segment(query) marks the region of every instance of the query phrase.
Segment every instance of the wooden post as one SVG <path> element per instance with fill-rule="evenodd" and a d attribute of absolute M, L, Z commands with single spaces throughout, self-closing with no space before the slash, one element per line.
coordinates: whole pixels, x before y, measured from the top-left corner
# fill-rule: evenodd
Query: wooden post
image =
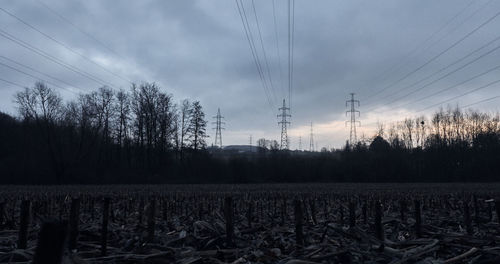
<path fill-rule="evenodd" d="M 248 202 L 248 206 L 247 217 L 248 227 L 251 228 L 252 224 L 253 205 L 253 202 L 251 201 Z"/>
<path fill-rule="evenodd" d="M 356 220 L 355 209 L 356 211 L 355 205 L 353 201 L 349 201 L 349 225 L 352 229 L 355 225 Z"/>
<path fill-rule="evenodd" d="M 28 200 L 24 200 L 21 202 L 20 213 L 20 226 L 18 238 L 18 248 L 21 249 L 25 249 L 27 248 L 28 236 L 28 232 L 30 212 L 30 201 Z"/>
<path fill-rule="evenodd" d="M 303 225 L 303 214 L 302 210 L 301 203 L 298 199 L 294 200 L 294 212 L 295 224 L 296 242 L 297 246 L 303 246 L 304 244 Z"/>
<path fill-rule="evenodd" d="M 78 198 L 73 198 L 71 204 L 70 212 L 69 227 L 69 250 L 73 250 L 77 248 L 77 242 L 79 230 L 78 231 L 79 225 L 79 219 L 80 199 Z"/>
<path fill-rule="evenodd" d="M 421 238 L 421 225 L 422 221 L 421 216 L 421 208 L 420 201 L 418 200 L 414 200 L 415 214 L 415 233 L 417 238 Z"/>
<path fill-rule="evenodd" d="M 495 209 L 497 217 L 497 222 L 500 223 L 500 198 L 496 198 L 498 199 L 495 199 Z"/>
<path fill-rule="evenodd" d="M 43 264 L 48 263 L 61 264 L 62 258 L 64 247 L 64 242 L 66 237 L 67 227 L 67 223 L 59 221 L 52 221 L 43 223 L 40 231 L 33 261 L 33 264 Z"/>
<path fill-rule="evenodd" d="M 203 219 L 203 203 L 201 202 L 199 202 L 198 207 L 198 219 L 201 220 Z"/>
<path fill-rule="evenodd" d="M 95 219 L 95 215 L 94 204 L 95 206 L 94 198 L 91 198 L 91 202 L 90 206 L 91 218 L 93 222 Z"/>
<path fill-rule="evenodd" d="M 167 221 L 168 219 L 168 201 L 167 203 L 164 199 L 163 201 L 162 210 L 162 216 L 164 221 Z"/>
<path fill-rule="evenodd" d="M 310 207 L 311 211 L 311 214 L 314 226 L 317 222 L 316 216 L 316 212 L 315 199 L 311 199 L 309 202 Z"/>
<path fill-rule="evenodd" d="M 148 220 L 148 241 L 152 241 L 154 240 L 155 228 L 155 216 L 156 210 L 155 212 L 156 206 L 156 199 L 153 197 L 150 202 Z"/>
<path fill-rule="evenodd" d="M 259 215 L 260 213 L 259 219 L 259 223 L 263 220 L 264 216 L 264 212 L 263 203 L 262 201 L 259 201 Z"/>
<path fill-rule="evenodd" d="M 274 197 L 273 212 L 273 217 L 277 216 L 276 215 L 277 205 L 277 201 L 276 197 Z"/>
<path fill-rule="evenodd" d="M 3 230 L 6 220 L 5 211 L 5 206 L 4 202 L 0 202 L 0 230 Z"/>
<path fill-rule="evenodd" d="M 143 220 L 144 206 L 144 202 L 142 198 L 141 198 L 139 203 L 138 214 L 138 226 L 142 226 Z"/>
<path fill-rule="evenodd" d="M 283 199 L 281 211 L 281 225 L 283 226 L 285 224 L 285 220 L 287 213 L 287 203 L 286 199 Z"/>
<path fill-rule="evenodd" d="M 114 208 L 110 208 L 109 215 L 109 220 L 114 223 L 116 222 L 116 217 L 115 210 L 112 209 Z"/>
<path fill-rule="evenodd" d="M 323 202 L 324 210 L 324 216 L 325 222 L 328 221 L 328 204 L 326 198 Z"/>
<path fill-rule="evenodd" d="M 473 234 L 473 230 L 471 221 L 471 217 L 469 209 L 468 202 L 464 199 L 463 203 L 464 215 L 464 223 L 466 227 L 466 230 L 467 234 L 471 235 Z"/>
<path fill-rule="evenodd" d="M 362 211 L 363 219 L 364 224 L 367 224 L 367 203 L 365 202 L 362 207 Z"/>
<path fill-rule="evenodd" d="M 63 200 L 59 199 L 59 204 L 56 204 L 56 208 L 58 207 L 59 220 L 61 221 L 63 220 L 63 216 L 65 209 L 65 202 Z"/>
<path fill-rule="evenodd" d="M 103 216 L 102 220 L 102 224 L 101 245 L 101 256 L 106 256 L 107 254 L 107 246 L 108 226 L 109 215 L 110 207 L 110 198 L 106 197 L 104 200 L 102 216 Z"/>
<path fill-rule="evenodd" d="M 489 202 L 488 203 L 488 222 L 492 222 L 493 216 L 492 209 L 493 211 L 493 203 Z"/>
<path fill-rule="evenodd" d="M 233 221 L 233 201 L 231 197 L 226 197 L 224 203 L 224 211 L 226 226 L 226 241 L 228 245 L 233 245 L 234 228 Z"/>
<path fill-rule="evenodd" d="M 478 200 L 476 195 L 473 195 L 474 211 L 474 219 L 477 225 L 479 226 L 480 222 L 480 210 Z"/>
<path fill-rule="evenodd" d="M 406 216 L 405 214 L 407 210 L 407 206 L 406 201 L 402 199 L 401 201 L 400 199 L 400 214 L 401 222 L 404 223 L 406 222 Z"/>
<path fill-rule="evenodd" d="M 344 208 L 341 204 L 339 207 L 339 209 L 340 225 L 343 226 L 344 226 Z"/>
<path fill-rule="evenodd" d="M 381 205 L 379 201 L 378 200 L 375 204 L 375 230 L 376 238 L 380 240 L 380 241 L 384 241 L 384 232 L 382 224 L 382 210 Z"/>

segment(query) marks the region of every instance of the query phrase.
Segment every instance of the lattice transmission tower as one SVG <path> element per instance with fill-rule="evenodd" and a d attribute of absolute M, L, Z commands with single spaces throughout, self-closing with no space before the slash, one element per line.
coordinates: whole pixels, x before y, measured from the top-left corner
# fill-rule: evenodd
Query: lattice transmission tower
<path fill-rule="evenodd" d="M 286 119 L 292 116 L 289 113 L 290 108 L 286 107 L 285 100 L 284 98 L 283 100 L 283 105 L 279 109 L 281 112 L 277 117 L 282 119 L 277 123 L 282 126 L 281 127 L 281 136 L 280 149 L 289 149 L 289 143 L 287 133 L 287 126 L 291 123 Z"/>
<path fill-rule="evenodd" d="M 309 151 L 312 152 L 314 151 L 314 142 L 313 135 L 314 137 L 313 132 L 313 124 L 311 121 L 310 128 L 310 138 Z"/>
<path fill-rule="evenodd" d="M 221 120 L 225 117 L 221 116 L 220 109 L 219 107 L 218 110 L 217 115 L 213 117 L 216 121 L 212 123 L 216 125 L 216 127 L 214 128 L 216 131 L 216 133 L 214 145 L 219 147 L 222 148 L 222 135 L 221 131 L 226 128 L 221 127 L 226 123 Z"/>
<path fill-rule="evenodd" d="M 346 117 L 349 112 L 350 116 L 350 120 L 345 122 L 347 127 L 347 123 L 350 123 L 350 134 L 349 143 L 351 146 L 357 143 L 356 127 L 359 123 L 360 126 L 360 122 L 356 120 L 356 114 L 357 112 L 359 118 L 360 114 L 360 111 L 356 110 L 355 107 L 356 102 L 359 108 L 360 104 L 359 101 L 354 99 L 354 93 L 350 93 L 351 97 L 351 99 L 346 101 L 346 106 L 347 108 L 349 103 L 350 107 L 350 110 L 346 111 Z"/>

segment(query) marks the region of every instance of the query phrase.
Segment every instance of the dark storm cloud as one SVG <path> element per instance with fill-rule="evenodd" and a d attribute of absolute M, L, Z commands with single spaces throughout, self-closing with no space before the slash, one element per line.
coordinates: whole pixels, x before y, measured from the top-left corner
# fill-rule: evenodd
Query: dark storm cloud
<path fill-rule="evenodd" d="M 208 117 L 213 116 L 219 106 L 226 119 L 227 129 L 224 134 L 224 144 L 246 144 L 251 133 L 254 139 L 261 137 L 277 139 L 279 132 L 276 122 L 277 108 L 283 97 L 287 98 L 287 30 L 286 1 L 276 0 L 279 45 L 283 76 L 281 76 L 277 56 L 271 1 L 256 0 L 255 4 L 274 85 L 274 105 L 270 107 L 256 70 L 244 32 L 235 1 L 42 1 L 113 50 L 112 52 L 56 16 L 35 0 L 20 1 L 2 1 L 2 7 L 119 75 L 136 82 L 154 81 L 178 100 L 188 98 L 202 101 Z M 395 109 L 394 115 L 362 112 L 366 109 L 384 107 L 378 110 L 390 109 L 391 94 L 436 71 L 494 38 L 500 22 L 497 18 L 427 66 L 378 95 L 372 96 L 442 51 L 500 10 L 500 4 L 495 1 L 480 0 L 406 1 L 309 1 L 295 0 L 294 80 L 292 98 L 292 147 L 296 147 L 298 135 L 307 138 L 309 121 L 317 125 L 317 140 L 321 146 L 340 146 L 346 137 L 344 122 L 345 101 L 351 91 L 361 98 L 362 122 L 367 123 L 386 118 L 399 118 L 403 115 L 423 114 L 414 111 L 496 79 L 496 72 L 411 106 Z M 0 28 L 48 53 L 111 83 L 116 87 L 128 88 L 129 84 L 56 44 L 4 13 L 0 12 Z M 69 71 L 3 38 L 0 43 L 0 54 L 57 77 L 86 91 L 96 89 L 100 84 Z M 500 53 L 495 53 L 395 104 L 402 104 L 454 84 L 494 66 Z M 15 113 L 12 95 L 20 88 L 1 82 L 0 91 L 0 110 Z M 35 81 L 0 65 L 0 77 L 27 86 Z M 244 2 L 258 52 L 266 72 L 254 17 L 251 1 Z M 495 94 L 497 87 L 493 86 L 450 103 L 469 103 Z M 462 10 L 461 14 L 424 44 L 420 44 Z M 380 75 L 397 62 L 401 65 L 385 76 Z M 495 104 L 485 104 L 477 107 L 497 111 Z M 69 99 L 75 97 L 73 93 L 60 90 L 61 95 Z M 422 47 L 412 56 L 406 55 L 416 47 Z M 81 90 L 67 87 L 77 94 Z"/>

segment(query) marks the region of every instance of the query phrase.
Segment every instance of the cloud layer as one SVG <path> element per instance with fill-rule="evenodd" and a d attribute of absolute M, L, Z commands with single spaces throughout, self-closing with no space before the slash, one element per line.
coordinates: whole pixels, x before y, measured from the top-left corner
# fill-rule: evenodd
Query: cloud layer
<path fill-rule="evenodd" d="M 73 65 L 117 88 L 129 88 L 129 82 L 155 81 L 178 100 L 188 98 L 201 101 L 209 118 L 220 108 L 227 124 L 223 137 L 223 144 L 247 144 L 250 137 L 278 139 L 280 132 L 276 117 L 282 97 L 288 100 L 287 85 L 288 62 L 287 29 L 287 1 L 275 0 L 277 29 L 275 33 L 272 1 L 254 0 L 274 88 L 271 92 L 273 104 L 269 104 L 254 63 L 235 1 L 175 1 L 78 1 L 28 0 L 3 2 L 2 8 L 67 46 L 71 51 L 58 44 L 4 12 L 0 12 L 0 29 L 68 64 Z M 361 122 L 370 126 L 359 129 L 370 137 L 375 129 L 374 122 L 396 120 L 405 116 L 429 113 L 439 106 L 418 112 L 426 107 L 469 91 L 498 79 L 500 70 L 496 70 L 461 85 L 457 84 L 498 65 L 500 51 L 494 51 L 473 63 L 431 84 L 435 80 L 499 45 L 499 40 L 454 64 L 457 60 L 499 36 L 500 16 L 495 18 L 448 50 L 455 43 L 500 11 L 500 2 L 486 0 L 402 1 L 393 0 L 375 1 L 309 1 L 295 0 L 294 71 L 290 136 L 292 148 L 297 148 L 300 136 L 305 149 L 309 144 L 309 123 L 314 122 L 317 147 L 340 147 L 348 137 L 345 101 L 353 91 L 361 102 Z M 73 98 L 75 94 L 98 88 L 102 83 L 79 75 L 1 36 L 0 62 L 52 82 L 65 98 Z M 464 105 L 499 94 L 497 85 L 492 85 L 444 104 Z M 0 111 L 15 113 L 15 106 L 12 102 L 13 94 L 21 88 L 0 80 Z M 0 78 L 29 87 L 36 79 L 0 64 Z M 264 66 L 263 56 L 251 1 L 243 0 L 261 62 Z M 497 111 L 498 100 L 474 106 L 487 111 Z M 36 73 L 5 58 L 12 60 L 64 81 L 64 83 Z M 444 92 L 412 104 L 416 100 L 447 88 Z M 422 89 L 403 97 L 418 88 Z"/>

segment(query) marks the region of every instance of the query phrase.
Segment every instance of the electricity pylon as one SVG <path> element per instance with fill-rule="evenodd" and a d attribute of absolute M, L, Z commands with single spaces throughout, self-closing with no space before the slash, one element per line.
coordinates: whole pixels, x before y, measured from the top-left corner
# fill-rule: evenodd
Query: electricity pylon
<path fill-rule="evenodd" d="M 218 110 L 217 115 L 213 117 L 214 119 L 215 117 L 216 121 L 212 123 L 216 125 L 216 127 L 214 128 L 216 131 L 216 133 L 214 145 L 219 147 L 222 148 L 222 135 L 221 130 L 225 128 L 222 127 L 222 125 L 226 123 L 221 120 L 224 118 L 220 113 L 220 108 L 218 108 Z"/>
<path fill-rule="evenodd" d="M 310 142 L 309 151 L 312 152 L 314 151 L 314 147 L 313 132 L 313 125 L 311 121 L 310 128 Z"/>
<path fill-rule="evenodd" d="M 282 113 L 276 116 L 282 120 L 277 123 L 282 126 L 281 131 L 281 136 L 280 149 L 289 149 L 289 143 L 287 133 L 287 125 L 290 125 L 290 123 L 291 122 L 287 121 L 287 118 L 292 116 L 286 112 L 290 110 L 290 108 L 286 107 L 285 100 L 284 98 L 283 101 L 283 106 L 279 109 Z"/>
<path fill-rule="evenodd" d="M 351 146 L 357 143 L 356 127 L 358 124 L 361 125 L 359 121 L 356 121 L 356 113 L 358 113 L 358 118 L 360 115 L 360 111 L 356 110 L 355 107 L 355 103 L 357 103 L 359 108 L 360 104 L 359 101 L 354 99 L 354 93 L 350 93 L 351 95 L 351 99 L 346 101 L 346 108 L 350 103 L 350 110 L 346 111 L 346 117 L 349 112 L 350 114 L 350 120 L 346 122 L 346 127 L 348 122 L 350 123 L 350 136 L 349 143 Z"/>

